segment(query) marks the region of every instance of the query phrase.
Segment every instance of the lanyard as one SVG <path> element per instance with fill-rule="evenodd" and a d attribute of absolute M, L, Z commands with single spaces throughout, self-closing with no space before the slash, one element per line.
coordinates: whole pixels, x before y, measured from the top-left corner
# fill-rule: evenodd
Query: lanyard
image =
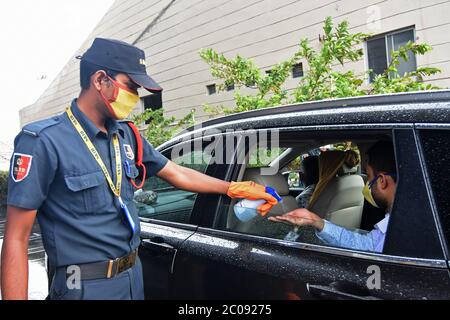
<path fill-rule="evenodd" d="M 80 124 L 73 114 L 69 107 L 66 112 L 73 125 L 79 134 L 92 155 L 99 165 L 103 172 L 105 176 L 110 188 L 115 195 L 120 199 L 121 188 L 122 172 L 120 146 L 117 134 L 113 134 L 113 143 L 115 155 L 116 172 L 117 176 L 116 185 L 114 185 L 113 181 L 106 167 L 97 150 Z"/>
<path fill-rule="evenodd" d="M 120 195 L 121 193 L 122 171 L 120 145 L 117 133 L 113 135 L 113 143 L 115 155 L 116 175 L 116 185 L 114 185 L 113 181 L 100 155 L 90 139 L 78 121 L 73 114 L 69 106 L 66 110 L 67 115 L 88 149 L 101 168 L 105 176 L 110 188 L 114 194 L 118 199 L 119 203 L 125 214 L 129 224 L 134 234 L 136 226 L 126 205 L 123 201 Z"/>

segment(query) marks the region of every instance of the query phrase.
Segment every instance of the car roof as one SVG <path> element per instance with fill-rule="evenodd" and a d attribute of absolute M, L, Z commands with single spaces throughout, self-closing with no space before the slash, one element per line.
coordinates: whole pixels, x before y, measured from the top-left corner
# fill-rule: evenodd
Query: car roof
<path fill-rule="evenodd" d="M 160 149 L 205 133 L 210 131 L 215 133 L 233 130 L 239 130 L 275 128 L 294 126 L 329 125 L 349 124 L 402 123 L 450 123 L 450 90 L 436 90 L 434 91 L 426 91 L 390 94 L 365 96 L 347 98 L 331 99 L 280 106 L 238 113 L 211 119 L 186 129 L 167 142 L 157 148 Z"/>

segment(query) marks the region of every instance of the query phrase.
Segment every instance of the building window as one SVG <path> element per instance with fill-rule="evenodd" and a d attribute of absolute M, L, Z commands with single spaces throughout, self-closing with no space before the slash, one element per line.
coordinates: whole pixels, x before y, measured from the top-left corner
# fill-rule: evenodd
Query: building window
<path fill-rule="evenodd" d="M 212 85 L 208 85 L 206 86 L 207 90 L 207 94 L 210 95 L 216 94 L 217 90 L 216 88 L 216 84 L 210 84 Z"/>
<path fill-rule="evenodd" d="M 162 91 L 160 91 L 151 94 L 142 98 L 141 100 L 143 105 L 143 111 L 148 110 L 148 109 L 155 110 L 162 109 Z M 146 125 L 150 123 L 152 119 L 149 119 L 145 121 Z"/>
<path fill-rule="evenodd" d="M 373 82 L 375 76 L 384 72 L 388 67 L 391 61 L 391 55 L 392 51 L 396 51 L 400 46 L 404 46 L 409 41 L 414 41 L 414 29 L 409 29 L 401 31 L 390 33 L 382 36 L 373 38 L 367 41 L 367 45 L 368 67 L 374 71 L 370 76 L 370 82 Z M 415 71 L 417 67 L 415 55 L 411 52 L 409 52 L 409 61 L 400 60 L 401 62 L 397 69 L 401 77 L 407 72 Z"/>
<path fill-rule="evenodd" d="M 144 110 L 150 109 L 154 110 L 161 109 L 162 107 L 162 92 L 160 91 L 161 92 L 156 92 L 142 98 L 143 102 Z"/>
<path fill-rule="evenodd" d="M 272 72 L 272 70 L 270 69 L 265 71 L 266 75 L 270 75 Z"/>
<path fill-rule="evenodd" d="M 292 77 L 295 78 L 303 77 L 304 75 L 303 68 L 303 64 L 301 63 L 297 63 L 299 64 L 295 64 L 292 69 Z"/>
<path fill-rule="evenodd" d="M 235 85 L 233 84 L 226 86 L 226 90 L 229 91 L 233 91 L 235 89 Z"/>

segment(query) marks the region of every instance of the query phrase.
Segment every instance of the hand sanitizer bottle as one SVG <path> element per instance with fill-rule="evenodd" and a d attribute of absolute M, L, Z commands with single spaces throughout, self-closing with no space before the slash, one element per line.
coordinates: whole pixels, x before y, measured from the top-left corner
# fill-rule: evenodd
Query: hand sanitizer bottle
<path fill-rule="evenodd" d="M 259 215 L 257 209 L 257 207 L 265 203 L 267 201 L 263 199 L 254 200 L 244 199 L 236 204 L 233 209 L 236 216 L 240 221 L 245 222 L 249 221 Z M 278 202 L 281 202 L 282 199 L 272 187 L 266 186 L 265 191 L 277 199 Z"/>

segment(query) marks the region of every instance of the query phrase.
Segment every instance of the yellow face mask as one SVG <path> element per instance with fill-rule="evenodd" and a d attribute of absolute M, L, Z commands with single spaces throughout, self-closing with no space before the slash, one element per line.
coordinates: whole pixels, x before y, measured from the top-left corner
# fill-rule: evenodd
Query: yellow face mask
<path fill-rule="evenodd" d="M 379 208 L 379 207 L 376 203 L 372 195 L 371 189 L 369 187 L 369 181 L 367 181 L 362 191 L 363 194 L 365 199 L 373 206 L 377 208 Z"/>
<path fill-rule="evenodd" d="M 118 120 L 122 120 L 126 118 L 131 113 L 133 109 L 139 101 L 139 96 L 133 92 L 127 87 L 111 78 L 112 77 L 107 76 L 114 85 L 114 91 L 113 95 L 111 99 L 106 99 L 101 90 L 100 93 L 105 103 L 113 117 Z"/>

